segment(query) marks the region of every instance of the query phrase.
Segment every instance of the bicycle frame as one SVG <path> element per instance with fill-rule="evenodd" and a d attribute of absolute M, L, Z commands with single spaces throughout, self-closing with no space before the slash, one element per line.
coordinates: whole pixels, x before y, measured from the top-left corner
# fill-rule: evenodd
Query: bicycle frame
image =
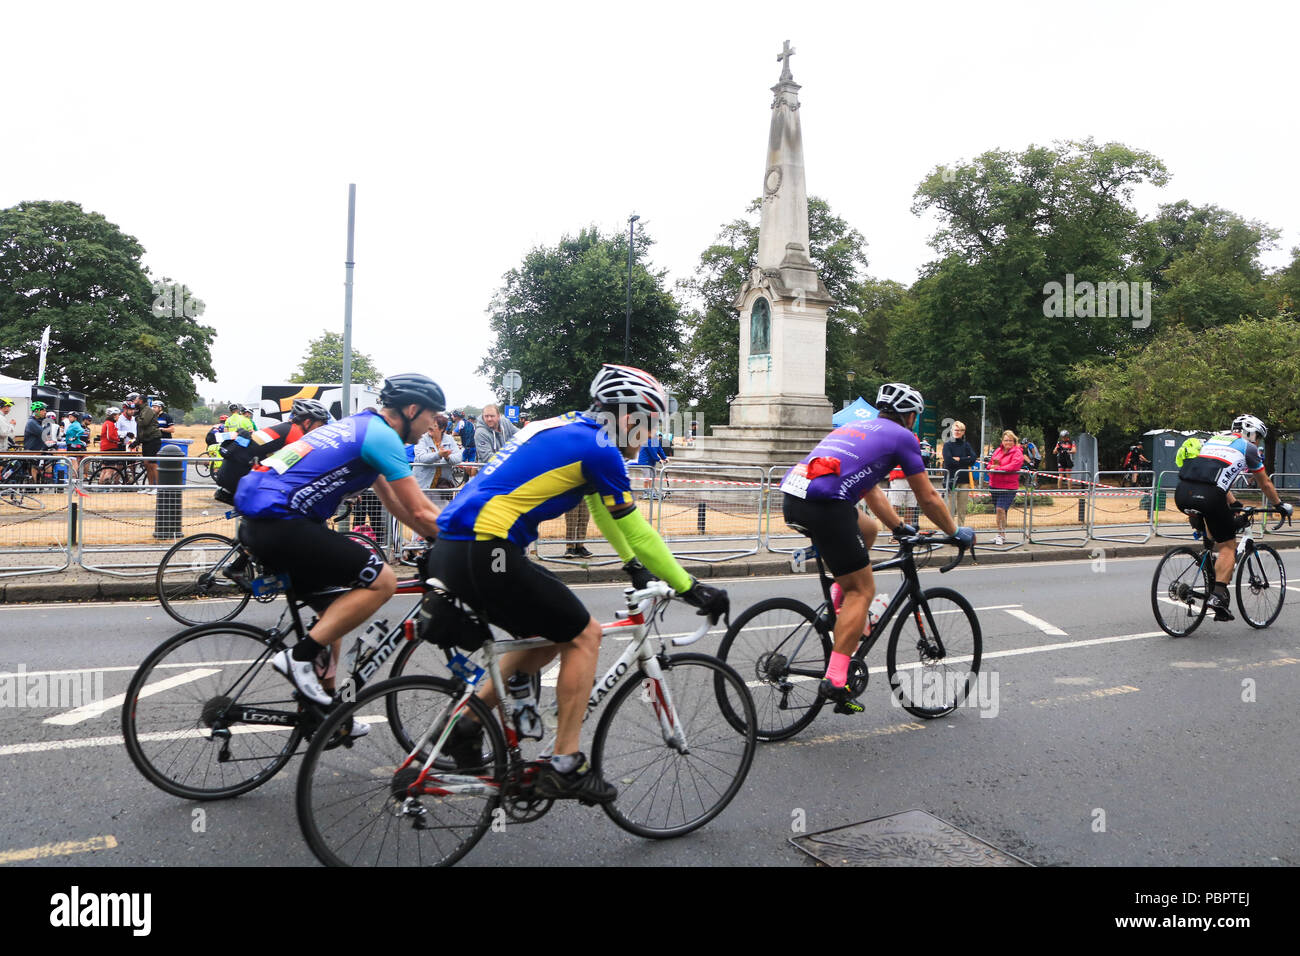
<path fill-rule="evenodd" d="M 465 686 L 457 699 L 442 709 L 411 749 L 398 772 L 415 765 L 422 750 L 437 736 L 437 742 L 423 762 L 407 793 L 440 796 L 460 793 L 481 795 L 499 787 L 498 783 L 475 775 L 438 772 L 434 766 L 455 724 L 468 709 L 468 698 L 476 692 L 484 675 L 489 676 L 498 692 L 497 715 L 505 733 L 508 753 L 513 761 L 519 757 L 519 736 L 505 711 L 506 695 L 499 690 L 505 687 L 499 667 L 499 649 L 491 638 L 483 646 L 485 668 L 458 654 L 451 668 Z M 584 723 L 632 669 L 634 663 L 639 663 L 650 685 L 646 688 L 666 743 L 684 753 L 690 750 L 665 682 L 649 625 L 663 609 L 674 592 L 658 580 L 639 592 L 628 589 L 628 616 L 602 626 L 602 635 L 632 633 L 628 647 L 593 687 L 583 717 Z M 542 637 L 505 642 L 506 653 L 556 645 Z M 686 646 L 700 639 L 710 626 L 707 618 L 698 630 L 688 637 L 670 639 L 673 646 Z M 552 734 L 541 752 L 552 753 L 555 738 Z"/>

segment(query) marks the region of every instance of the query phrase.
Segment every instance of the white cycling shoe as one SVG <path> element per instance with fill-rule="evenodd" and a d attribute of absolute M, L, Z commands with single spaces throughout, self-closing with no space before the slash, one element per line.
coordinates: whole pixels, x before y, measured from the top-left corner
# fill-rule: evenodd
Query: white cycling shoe
<path fill-rule="evenodd" d="M 292 658 L 289 650 L 283 650 L 272 657 L 271 664 L 275 670 L 290 679 L 297 689 L 310 699 L 324 706 L 329 706 L 332 702 L 332 696 L 324 690 L 316 673 L 314 661 L 298 661 Z"/>

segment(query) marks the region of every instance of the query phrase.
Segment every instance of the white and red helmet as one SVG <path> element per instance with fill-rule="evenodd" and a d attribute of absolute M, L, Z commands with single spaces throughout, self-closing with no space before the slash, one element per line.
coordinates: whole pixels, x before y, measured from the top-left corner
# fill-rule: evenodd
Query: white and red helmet
<path fill-rule="evenodd" d="M 1255 416 L 1243 414 L 1236 417 L 1232 423 L 1232 431 L 1242 433 L 1253 443 L 1257 443 L 1267 437 L 1267 429 L 1263 422 Z"/>
<path fill-rule="evenodd" d="M 590 392 L 591 398 L 597 403 L 608 408 L 619 406 L 666 416 L 669 412 L 668 395 L 661 383 L 653 376 L 641 369 L 608 363 L 603 365 L 591 383 Z"/>

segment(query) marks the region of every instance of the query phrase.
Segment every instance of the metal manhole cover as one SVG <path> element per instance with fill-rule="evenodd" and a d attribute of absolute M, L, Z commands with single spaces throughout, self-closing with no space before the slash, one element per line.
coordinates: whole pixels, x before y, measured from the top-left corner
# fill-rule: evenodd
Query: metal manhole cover
<path fill-rule="evenodd" d="M 791 842 L 798 848 L 827 866 L 936 866 L 959 867 L 1005 866 L 1016 867 L 1032 865 L 924 811 L 914 809 L 863 822 L 793 838 Z"/>

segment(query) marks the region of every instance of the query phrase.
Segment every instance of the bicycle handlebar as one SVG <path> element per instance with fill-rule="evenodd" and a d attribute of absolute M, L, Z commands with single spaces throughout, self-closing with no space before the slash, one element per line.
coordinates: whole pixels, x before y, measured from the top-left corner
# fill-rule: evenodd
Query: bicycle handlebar
<path fill-rule="evenodd" d="M 648 583 L 645 588 L 631 591 L 628 601 L 636 603 L 644 614 L 648 609 L 643 604 L 658 599 L 671 599 L 679 596 L 677 592 L 662 580 L 655 580 Z M 671 643 L 675 646 L 687 646 L 696 642 L 705 636 L 712 624 L 706 615 L 697 630 L 688 636 L 672 638 Z"/>
<path fill-rule="evenodd" d="M 954 544 L 958 549 L 958 554 L 951 562 L 939 569 L 941 573 L 946 573 L 960 564 L 969 546 L 973 563 L 978 563 L 975 558 L 974 543 L 968 546 L 959 541 L 952 535 L 939 535 L 934 532 L 920 532 L 915 535 L 908 536 L 898 539 L 900 546 L 905 544 L 913 548 L 919 545 L 930 547 L 947 544 Z"/>

